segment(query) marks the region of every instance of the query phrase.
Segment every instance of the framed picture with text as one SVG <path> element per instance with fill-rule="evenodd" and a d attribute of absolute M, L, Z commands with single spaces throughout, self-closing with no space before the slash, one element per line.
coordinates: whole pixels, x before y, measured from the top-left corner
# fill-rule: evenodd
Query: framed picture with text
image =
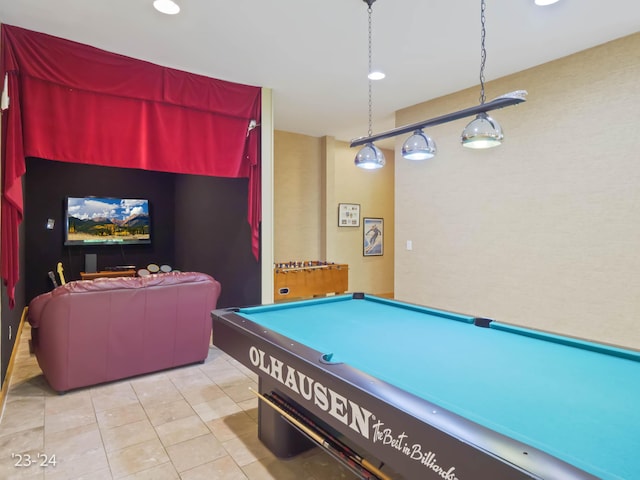
<path fill-rule="evenodd" d="M 383 218 L 364 218 L 363 239 L 363 256 L 381 256 L 384 252 L 384 235 Z"/>
<path fill-rule="evenodd" d="M 360 204 L 339 203 L 338 220 L 338 227 L 360 227 Z"/>

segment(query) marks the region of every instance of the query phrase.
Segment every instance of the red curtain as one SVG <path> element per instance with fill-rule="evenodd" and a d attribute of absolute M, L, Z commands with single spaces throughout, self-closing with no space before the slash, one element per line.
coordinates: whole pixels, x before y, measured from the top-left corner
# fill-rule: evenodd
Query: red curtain
<path fill-rule="evenodd" d="M 19 273 L 18 254 L 18 229 L 23 213 L 21 178 L 25 171 L 25 158 L 30 156 L 69 162 L 211 176 L 249 179 L 248 220 L 251 226 L 253 254 L 259 259 L 260 185 L 259 128 L 249 128 L 252 121 L 259 126 L 261 118 L 261 88 L 237 84 L 163 67 L 55 37 L 2 24 L 0 67 L 1 78 L 6 80 L 10 107 L 2 112 L 2 204 L 1 275 L 7 286 L 11 306 Z"/>

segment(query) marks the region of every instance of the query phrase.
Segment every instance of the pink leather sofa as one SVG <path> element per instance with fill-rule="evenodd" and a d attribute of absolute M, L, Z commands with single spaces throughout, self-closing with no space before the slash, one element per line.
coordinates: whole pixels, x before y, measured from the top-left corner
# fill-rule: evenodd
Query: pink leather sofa
<path fill-rule="evenodd" d="M 38 363 L 51 387 L 59 392 L 198 362 L 204 361 L 208 354 L 212 326 L 210 312 L 216 308 L 221 289 L 220 283 L 209 275 L 192 272 L 172 272 L 144 277 L 101 278 L 90 281 L 74 281 L 34 298 L 29 305 L 27 317 L 32 329 L 32 344 Z"/>

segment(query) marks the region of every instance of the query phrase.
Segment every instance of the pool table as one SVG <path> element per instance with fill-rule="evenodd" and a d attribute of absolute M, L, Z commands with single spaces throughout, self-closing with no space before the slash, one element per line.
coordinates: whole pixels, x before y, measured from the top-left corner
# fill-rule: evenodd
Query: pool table
<path fill-rule="evenodd" d="M 288 303 L 212 311 L 213 343 L 255 372 L 259 379 L 259 392 L 265 395 L 276 394 L 356 452 L 391 478 L 464 480 L 477 479 L 640 479 L 640 352 L 528 329 L 491 320 L 358 293 Z M 259 438 L 279 457 L 293 456 L 311 445 L 281 414 L 261 401 L 259 405 Z"/>

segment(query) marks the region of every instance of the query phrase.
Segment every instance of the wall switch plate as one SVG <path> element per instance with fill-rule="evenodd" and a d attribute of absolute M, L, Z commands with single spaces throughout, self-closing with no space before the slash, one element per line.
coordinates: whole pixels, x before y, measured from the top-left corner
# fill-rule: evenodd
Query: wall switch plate
<path fill-rule="evenodd" d="M 406 250 L 411 251 L 412 249 L 412 242 L 411 240 L 407 240 L 406 243 Z"/>
<path fill-rule="evenodd" d="M 46 227 L 49 230 L 53 230 L 55 225 L 55 220 L 50 218 L 47 220 Z"/>

